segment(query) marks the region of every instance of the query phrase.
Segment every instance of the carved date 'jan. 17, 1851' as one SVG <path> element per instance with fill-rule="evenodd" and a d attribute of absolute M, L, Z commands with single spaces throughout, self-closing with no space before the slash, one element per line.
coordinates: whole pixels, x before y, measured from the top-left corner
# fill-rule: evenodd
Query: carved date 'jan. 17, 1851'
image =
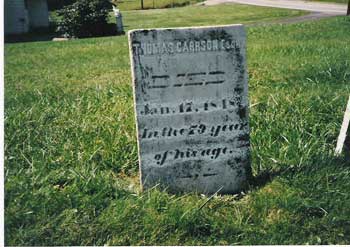
<path fill-rule="evenodd" d="M 192 102 L 194 101 L 181 102 L 177 105 L 171 104 L 166 105 L 164 104 L 145 104 L 139 106 L 141 115 L 158 115 L 173 114 L 190 113 L 192 114 L 198 112 L 205 112 L 219 110 L 232 110 L 243 107 L 240 104 L 242 98 L 238 96 L 235 98 L 231 99 L 211 100 L 207 100 L 203 102 Z"/>

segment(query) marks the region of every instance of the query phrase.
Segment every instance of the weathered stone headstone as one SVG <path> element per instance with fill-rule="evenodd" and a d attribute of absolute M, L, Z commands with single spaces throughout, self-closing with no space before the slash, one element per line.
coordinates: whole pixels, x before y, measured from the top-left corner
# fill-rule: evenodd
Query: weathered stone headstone
<path fill-rule="evenodd" d="M 350 119 L 350 96 L 348 101 L 347 108 L 346 108 L 342 125 L 338 139 L 337 144 L 336 150 L 336 154 L 341 154 L 344 150 L 346 153 L 346 155 L 350 157 L 350 133 L 349 129 Z"/>
<path fill-rule="evenodd" d="M 134 30 L 129 32 L 129 43 L 130 49 L 137 123 L 139 156 L 141 175 L 141 182 L 144 189 L 151 188 L 157 184 L 173 192 L 195 192 L 208 194 L 217 192 L 222 193 L 233 193 L 241 190 L 250 174 L 250 154 L 248 106 L 248 89 L 246 65 L 246 35 L 243 25 L 209 27 L 142 30 Z"/>

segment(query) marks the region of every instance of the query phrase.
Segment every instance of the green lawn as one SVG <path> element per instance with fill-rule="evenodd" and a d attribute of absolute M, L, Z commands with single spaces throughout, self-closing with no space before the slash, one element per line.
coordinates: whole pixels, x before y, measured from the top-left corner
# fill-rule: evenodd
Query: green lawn
<path fill-rule="evenodd" d="M 155 188 L 142 194 L 139 190 L 136 139 L 127 41 L 126 36 L 76 40 L 65 42 L 18 43 L 5 45 L 5 203 L 6 245 L 144 245 L 299 244 L 350 244 L 350 161 L 332 156 L 347 98 L 350 92 L 350 18 L 339 17 L 326 20 L 289 25 L 273 25 L 248 28 L 248 58 L 251 117 L 252 166 L 255 178 L 250 187 L 244 194 L 236 196 L 217 196 L 199 209 L 207 201 L 207 197 L 192 194 L 172 195 Z M 194 13 L 192 18 L 181 20 L 169 18 L 174 10 L 164 13 L 163 23 L 153 22 L 159 12 L 132 12 L 124 14 L 127 28 L 159 26 L 227 24 L 269 18 L 263 14 L 276 16 L 295 12 L 257 8 L 246 8 L 249 20 L 243 14 L 239 17 L 206 18 L 201 19 Z M 219 7 L 197 9 L 208 16 Z"/>
<path fill-rule="evenodd" d="M 202 0 L 143 0 L 144 8 L 145 9 L 157 9 L 168 8 L 179 7 L 198 3 L 204 1 Z M 123 1 L 116 1 L 118 8 L 122 10 L 122 11 L 129 10 L 137 10 L 141 9 L 141 0 L 125 0 Z"/>
<path fill-rule="evenodd" d="M 241 23 L 245 23 L 266 22 L 287 17 L 299 16 L 306 13 L 302 11 L 272 8 L 263 8 L 254 6 L 235 4 L 221 4 L 223 5 L 209 6 L 192 6 L 180 8 L 168 9 L 163 9 L 140 11 L 127 11 L 123 12 L 123 20 L 125 23 L 125 30 L 143 28 L 170 27 L 175 27 L 196 25 L 196 26 Z"/>
<path fill-rule="evenodd" d="M 144 4 L 144 9 L 157 9 L 168 8 L 177 7 L 196 4 L 197 3 L 205 1 L 203 0 L 143 0 Z M 141 0 L 125 0 L 123 1 L 116 1 L 118 8 L 119 8 L 123 11 L 128 10 L 137 10 L 141 9 Z M 327 2 L 340 3 L 344 4 L 348 3 L 348 0 L 306 0 L 309 1 L 314 1 Z"/>

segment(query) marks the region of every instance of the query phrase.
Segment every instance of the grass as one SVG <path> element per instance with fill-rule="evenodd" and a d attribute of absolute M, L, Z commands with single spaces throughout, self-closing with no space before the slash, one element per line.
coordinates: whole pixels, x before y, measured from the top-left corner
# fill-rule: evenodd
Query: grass
<path fill-rule="evenodd" d="M 263 8 L 254 6 L 234 4 L 221 4 L 223 5 L 211 6 L 191 6 L 182 8 L 150 10 L 144 11 L 125 11 L 123 14 L 123 20 L 125 23 L 125 29 L 128 30 L 142 28 L 173 27 L 196 25 L 196 26 L 241 23 L 246 23 L 246 24 L 258 22 L 266 22 L 287 17 L 299 16 L 305 13 L 305 12 L 297 10 L 293 10 L 270 8 Z"/>
<path fill-rule="evenodd" d="M 144 9 L 159 9 L 166 8 L 181 7 L 198 3 L 204 1 L 202 0 L 143 0 L 143 5 Z M 140 10 L 141 8 L 141 0 L 127 0 L 123 1 L 117 1 L 117 7 L 123 11 L 128 10 Z"/>
<path fill-rule="evenodd" d="M 197 3 L 205 1 L 203 0 L 143 0 L 144 4 L 144 9 L 157 9 L 168 8 L 179 7 L 196 4 Z M 117 7 L 123 11 L 132 10 L 140 10 L 141 8 L 141 0 L 127 0 L 123 1 L 117 1 Z M 311 1 L 327 2 L 336 3 L 347 4 L 349 0 L 308 0 Z"/>
<path fill-rule="evenodd" d="M 142 194 L 139 190 L 137 156 L 127 40 L 125 36 L 56 42 L 21 43 L 5 45 L 5 201 L 6 245 L 153 245 L 292 244 L 350 244 L 350 163 L 342 157 L 334 157 L 333 152 L 347 98 L 350 92 L 350 18 L 338 17 L 320 21 L 288 25 L 274 25 L 248 28 L 248 59 L 251 112 L 250 117 L 254 180 L 249 189 L 239 196 L 216 196 L 199 210 L 208 198 L 195 194 L 172 195 L 155 188 Z M 213 24 L 211 19 L 199 22 L 194 18 L 187 19 L 186 25 Z M 160 25 L 167 26 L 184 25 L 168 17 Z M 139 25 L 131 13 L 125 17 L 126 24 L 130 19 L 130 29 Z M 244 18 L 223 18 L 222 23 L 243 22 Z M 257 16 L 266 11 L 262 8 L 250 8 Z M 150 21 L 145 26 L 153 25 Z"/>

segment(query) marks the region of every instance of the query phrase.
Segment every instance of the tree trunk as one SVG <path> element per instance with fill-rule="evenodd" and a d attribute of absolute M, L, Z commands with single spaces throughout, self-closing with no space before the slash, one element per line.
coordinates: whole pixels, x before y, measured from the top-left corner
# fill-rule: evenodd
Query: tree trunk
<path fill-rule="evenodd" d="M 350 15 L 350 0 L 348 2 L 347 16 L 348 15 Z"/>
<path fill-rule="evenodd" d="M 141 9 L 144 9 L 144 4 L 143 0 L 141 0 Z M 349 1 L 350 1 L 350 0 L 349 0 Z"/>

